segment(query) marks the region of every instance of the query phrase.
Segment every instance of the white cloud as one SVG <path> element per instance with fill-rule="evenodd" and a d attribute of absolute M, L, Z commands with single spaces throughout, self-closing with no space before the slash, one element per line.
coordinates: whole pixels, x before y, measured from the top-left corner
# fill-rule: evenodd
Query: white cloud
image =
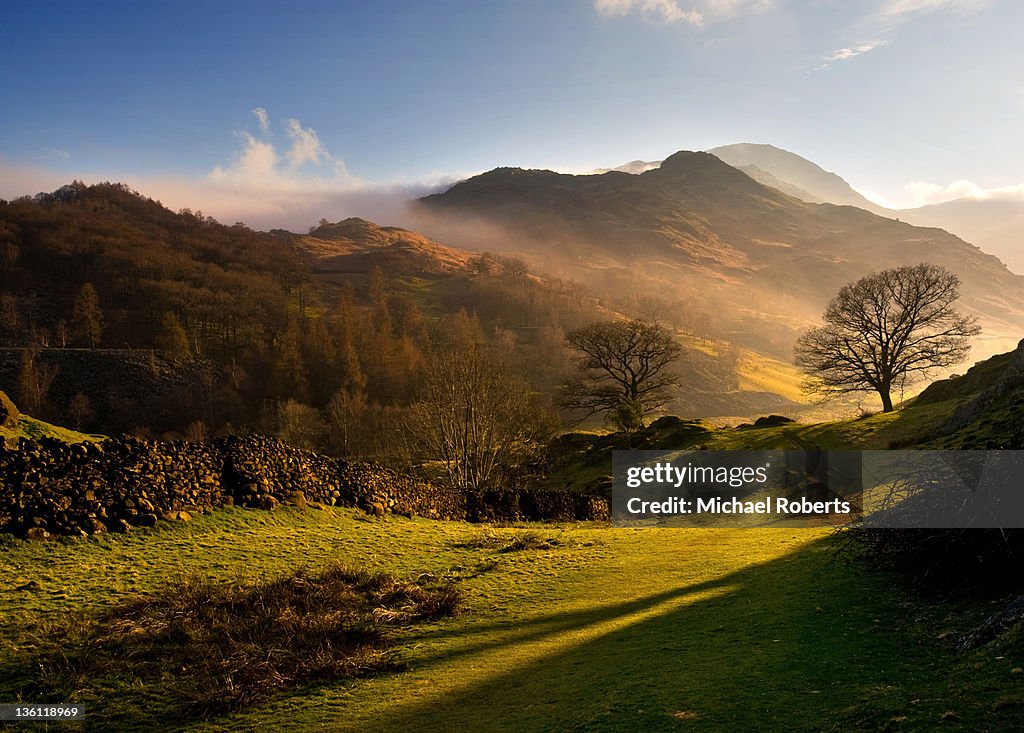
<path fill-rule="evenodd" d="M 300 122 L 296 119 L 289 119 L 285 121 L 287 134 L 292 140 L 291 148 L 287 151 L 286 156 L 293 168 L 297 168 L 306 163 L 318 164 L 325 160 L 340 166 L 340 161 L 335 160 L 321 142 L 316 132 L 308 128 L 303 128 Z"/>
<path fill-rule="evenodd" d="M 638 13 L 650 19 L 667 23 L 685 23 L 695 27 L 703 27 L 705 23 L 727 19 L 746 12 L 762 12 L 775 6 L 775 0 L 690 0 L 686 3 L 679 0 L 594 0 L 594 7 L 599 14 L 608 17 L 618 17 Z"/>
<path fill-rule="evenodd" d="M 291 144 L 282 155 L 272 141 L 265 136 L 257 137 L 247 132 L 238 134 L 243 144 L 228 166 L 218 165 L 210 173 L 208 178 L 216 183 L 250 187 L 268 186 L 289 189 L 309 183 L 328 185 L 349 185 L 353 180 L 348 174 L 342 161 L 331 154 L 313 129 L 304 127 L 298 119 L 290 118 L 284 121 L 285 129 Z M 263 130 L 269 130 L 269 118 L 264 108 L 257 108 L 256 112 Z M 305 167 L 304 171 L 300 174 L 299 169 Z"/>
<path fill-rule="evenodd" d="M 994 199 L 1024 200 L 1024 183 L 1001 187 L 985 188 L 969 180 L 961 179 L 946 185 L 937 184 L 923 181 L 913 181 L 904 186 L 904 192 L 912 207 L 935 204 L 958 199 L 985 200 Z"/>
<path fill-rule="evenodd" d="M 880 12 L 883 17 L 896 18 L 917 14 L 946 10 L 963 13 L 970 13 L 977 12 L 992 4 L 993 0 L 886 0 L 882 7 Z"/>
<path fill-rule="evenodd" d="M 270 128 L 268 112 L 264 109 L 266 108 L 258 107 L 252 110 L 252 112 L 257 118 L 261 132 L 265 135 L 269 132 L 269 126 Z"/>
<path fill-rule="evenodd" d="M 253 181 L 276 177 L 280 157 L 272 143 L 268 141 L 258 139 L 247 133 L 241 133 L 240 137 L 243 141 L 243 148 L 236 155 L 231 165 L 225 168 L 219 165 L 214 168 L 210 175 L 213 180 L 224 180 L 237 179 L 241 181 Z"/>
<path fill-rule="evenodd" d="M 704 21 L 702 13 L 695 10 L 684 10 L 676 0 L 595 0 L 595 9 L 602 15 L 609 17 L 615 17 L 624 16 L 634 12 L 639 12 L 647 17 L 669 23 L 684 22 L 697 27 L 702 26 Z"/>

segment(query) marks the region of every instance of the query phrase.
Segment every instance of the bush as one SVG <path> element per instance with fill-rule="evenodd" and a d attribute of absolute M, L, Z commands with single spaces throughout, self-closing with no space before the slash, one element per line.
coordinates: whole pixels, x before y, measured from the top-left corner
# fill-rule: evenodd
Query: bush
<path fill-rule="evenodd" d="M 1024 565 L 1024 531 L 1011 529 L 906 529 L 851 528 L 838 530 L 840 554 L 870 569 L 895 573 L 906 584 L 919 589 L 946 594 L 970 594 L 1003 592 L 1024 590 L 1024 580 L 1021 570 Z"/>

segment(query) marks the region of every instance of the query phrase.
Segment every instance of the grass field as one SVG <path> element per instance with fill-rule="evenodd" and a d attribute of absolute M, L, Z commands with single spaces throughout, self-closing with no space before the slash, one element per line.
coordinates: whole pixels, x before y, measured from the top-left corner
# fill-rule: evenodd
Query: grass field
<path fill-rule="evenodd" d="M 962 657 L 951 652 L 949 634 L 967 629 L 992 610 L 992 604 L 912 603 L 879 575 L 861 574 L 834 560 L 824 530 L 629 530 L 587 525 L 492 528 L 460 523 L 394 518 L 369 519 L 352 510 L 225 510 L 132 533 L 46 543 L 6 540 L 0 551 L 0 700 L 12 700 L 31 673 L 41 623 L 63 622 L 70 610 L 94 615 L 195 571 L 219 580 L 273 576 L 302 566 L 315 570 L 334 561 L 413 578 L 425 572 L 455 580 L 464 593 L 464 612 L 456 618 L 408 627 L 397 638 L 397 654 L 406 671 L 289 690 L 236 714 L 210 719 L 167 719 L 174 703 L 163 689 L 113 675 L 77 700 L 90 706 L 88 729 L 302 730 L 373 731 L 494 730 L 522 731 L 749 730 L 1014 730 L 1024 725 L 1024 646 L 1019 634 Z"/>

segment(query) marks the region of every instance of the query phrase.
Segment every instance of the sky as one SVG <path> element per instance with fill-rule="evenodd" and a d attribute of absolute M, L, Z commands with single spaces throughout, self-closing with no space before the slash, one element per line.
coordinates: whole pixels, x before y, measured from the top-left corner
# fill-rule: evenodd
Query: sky
<path fill-rule="evenodd" d="M 188 206 L 225 221 L 302 229 L 320 219 L 359 215 L 386 223 L 400 223 L 402 201 L 504 164 L 581 173 L 638 159 L 658 160 L 680 149 L 698 150 L 736 142 L 769 143 L 797 153 L 840 175 L 875 201 L 903 208 L 960 197 L 1024 197 L 1024 147 L 1020 139 L 1024 102 L 1024 2 L 1009 0 L 466 0 L 343 2 L 188 1 L 34 2 L 0 6 L 0 33 L 6 56 L 0 75 L 0 198 L 53 189 L 73 179 L 121 181 L 175 209 Z"/>

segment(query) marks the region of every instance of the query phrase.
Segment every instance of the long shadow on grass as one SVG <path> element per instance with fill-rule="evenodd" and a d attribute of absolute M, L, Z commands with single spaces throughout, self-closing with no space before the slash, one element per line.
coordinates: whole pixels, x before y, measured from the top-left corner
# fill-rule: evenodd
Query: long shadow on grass
<path fill-rule="evenodd" d="M 876 727 L 907 709 L 883 710 L 889 699 L 910 700 L 912 688 L 926 683 L 922 671 L 940 651 L 898 632 L 902 608 L 876 578 L 855 575 L 830 559 L 821 541 L 788 556 L 695 585 L 680 587 L 649 597 L 566 615 L 545 615 L 517 624 L 504 635 L 500 624 L 461 629 L 469 635 L 465 645 L 411 660 L 418 677 L 445 676 L 448 665 L 460 658 L 467 673 L 480 675 L 437 695 L 420 685 L 415 701 L 396 701 L 370 718 L 357 716 L 344 724 L 363 730 L 623 731 L 692 729 L 695 724 L 702 730 L 834 730 L 856 725 Z M 859 711 L 866 698 L 875 698 L 868 719 Z M 500 637 L 474 640 L 480 633 Z"/>

